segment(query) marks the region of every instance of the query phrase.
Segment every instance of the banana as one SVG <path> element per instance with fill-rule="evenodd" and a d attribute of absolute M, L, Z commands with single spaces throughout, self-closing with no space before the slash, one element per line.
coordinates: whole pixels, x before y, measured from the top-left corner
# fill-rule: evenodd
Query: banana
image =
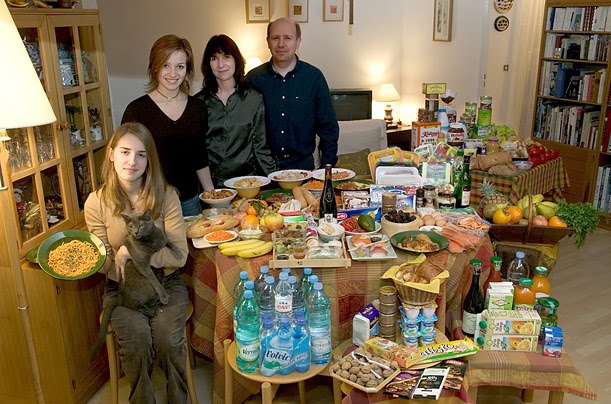
<path fill-rule="evenodd" d="M 52 7 L 42 1 L 38 0 L 34 0 L 34 4 L 39 8 L 50 8 Z"/>
<path fill-rule="evenodd" d="M 272 251 L 273 243 L 270 241 L 264 243 L 262 246 L 251 248 L 246 250 L 240 251 L 237 255 L 242 258 L 251 258 L 261 256 L 266 254 Z"/>
<path fill-rule="evenodd" d="M 28 2 L 20 0 L 7 0 L 7 2 L 11 7 L 24 8 L 28 6 Z"/>
<path fill-rule="evenodd" d="M 254 239 L 249 240 L 235 241 L 234 241 L 222 243 L 223 244 L 218 245 L 219 250 L 223 250 L 227 248 L 240 247 L 245 247 L 249 245 L 254 244 L 261 240 Z"/>
<path fill-rule="evenodd" d="M 245 251 L 249 251 L 249 250 L 258 248 L 264 245 L 267 242 L 265 242 L 261 240 L 257 240 L 257 242 L 246 246 L 246 247 L 242 246 L 232 247 L 221 250 L 221 254 L 228 256 L 233 256 L 238 255 L 238 253 Z"/>

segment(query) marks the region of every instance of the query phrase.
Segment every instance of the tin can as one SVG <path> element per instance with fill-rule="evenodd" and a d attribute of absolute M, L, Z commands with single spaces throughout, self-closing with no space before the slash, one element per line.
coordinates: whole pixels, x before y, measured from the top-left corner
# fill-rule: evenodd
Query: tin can
<path fill-rule="evenodd" d="M 382 325 L 393 325 L 393 327 L 396 323 L 396 313 L 391 314 L 387 314 L 380 312 L 379 313 L 379 324 Z"/>
<path fill-rule="evenodd" d="M 423 187 L 424 191 L 424 207 L 427 207 L 434 208 L 435 201 L 436 195 L 436 187 L 433 185 L 426 185 Z"/>
<path fill-rule="evenodd" d="M 491 96 L 487 96 L 483 95 L 485 96 L 480 96 L 480 104 L 479 108 L 482 109 L 486 109 L 491 110 L 492 108 L 492 98 Z"/>
<path fill-rule="evenodd" d="M 389 315 L 396 315 L 397 311 L 397 306 L 396 301 L 392 303 L 384 303 L 380 302 L 379 305 L 378 309 L 379 313 Z"/>
<path fill-rule="evenodd" d="M 378 330 L 380 337 L 382 337 L 390 339 L 392 339 L 388 337 L 391 336 L 393 340 L 396 335 L 396 325 L 395 323 L 391 324 L 385 324 L 379 323 L 378 328 L 379 326 Z"/>
<path fill-rule="evenodd" d="M 380 303 L 385 304 L 391 304 L 395 305 L 395 312 L 396 310 L 397 289 L 393 286 L 382 286 L 379 290 L 379 297 Z"/>

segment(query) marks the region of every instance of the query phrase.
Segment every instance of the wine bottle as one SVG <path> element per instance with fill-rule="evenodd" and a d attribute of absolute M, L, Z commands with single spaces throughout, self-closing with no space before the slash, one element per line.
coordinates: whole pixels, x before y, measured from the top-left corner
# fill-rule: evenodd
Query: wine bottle
<path fill-rule="evenodd" d="M 463 308 L 462 329 L 464 333 L 472 337 L 474 336 L 476 325 L 476 316 L 484 310 L 484 298 L 479 284 L 482 262 L 477 259 L 471 259 L 470 262 L 472 273 L 472 280 L 470 289 L 464 302 Z"/>
<path fill-rule="evenodd" d="M 332 182 L 332 166 L 328 163 L 325 167 L 325 178 L 323 190 L 321 196 L 320 203 L 320 207 L 319 218 L 324 221 L 330 223 L 335 223 L 337 220 L 337 206 L 334 192 Z"/>
<path fill-rule="evenodd" d="M 461 206 L 456 206 L 462 208 L 469 207 L 470 203 L 470 199 L 471 187 L 472 180 L 470 172 L 470 155 L 464 156 L 464 160 L 462 176 L 460 198 L 460 205 Z M 457 205 L 458 205 L 459 201 L 457 199 Z"/>

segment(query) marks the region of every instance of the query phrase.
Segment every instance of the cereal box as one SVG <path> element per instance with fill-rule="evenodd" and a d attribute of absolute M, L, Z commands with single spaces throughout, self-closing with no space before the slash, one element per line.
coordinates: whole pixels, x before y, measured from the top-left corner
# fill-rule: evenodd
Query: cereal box
<path fill-rule="evenodd" d="M 412 150 L 420 146 L 424 145 L 429 144 L 435 147 L 438 141 L 438 137 L 440 132 L 441 124 L 440 122 L 416 122 L 412 122 L 412 127 L 411 146 Z"/>

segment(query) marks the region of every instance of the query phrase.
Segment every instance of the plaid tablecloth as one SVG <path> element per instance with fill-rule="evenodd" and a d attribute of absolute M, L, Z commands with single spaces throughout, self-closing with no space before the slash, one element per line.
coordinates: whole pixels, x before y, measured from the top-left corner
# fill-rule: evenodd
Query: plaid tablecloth
<path fill-rule="evenodd" d="M 494 175 L 490 175 L 485 172 L 475 170 L 471 172 L 472 177 L 471 198 L 471 206 L 478 210 L 482 195 L 479 190 L 479 187 L 486 178 L 496 187 L 497 191 L 508 197 L 511 203 L 515 204 L 530 191 L 533 195 L 550 193 L 554 196 L 562 197 L 562 190 L 570 185 L 567 172 L 564 167 L 563 160 L 559 157 L 513 177 L 507 177 Z"/>
<path fill-rule="evenodd" d="M 224 397 L 223 356 L 223 339 L 233 339 L 233 303 L 232 291 L 239 279 L 239 271 L 244 270 L 248 271 L 250 280 L 259 275 L 259 268 L 270 260 L 271 254 L 253 259 L 245 259 L 224 256 L 215 248 L 198 250 L 191 247 L 189 260 L 187 264 L 187 274 L 191 274 L 191 287 L 194 312 L 192 319 L 193 330 L 191 340 L 194 349 L 214 360 L 214 402 L 221 403 Z M 352 337 L 352 317 L 368 303 L 378 297 L 380 285 L 392 283 L 379 277 L 390 267 L 417 257 L 397 250 L 398 259 L 382 261 L 353 261 L 350 268 L 314 268 L 313 273 L 318 275 L 331 302 L 333 348 Z M 440 323 L 460 328 L 460 311 L 463 289 L 469 278 L 468 271 L 463 271 L 467 261 L 477 255 L 486 264 L 492 255 L 492 247 L 489 237 L 482 238 L 478 250 L 460 254 L 452 254 L 446 250 L 429 255 L 428 259 L 433 260 L 436 264 L 449 270 L 450 276 L 445 283 L 445 293 L 438 299 Z M 234 377 L 234 399 L 238 402 L 259 391 L 260 385 L 240 377 Z M 451 314 L 452 322 L 447 322 L 443 307 Z M 291 269 L 294 274 L 301 277 L 302 269 Z M 277 276 L 280 269 L 269 269 L 272 275 Z"/>

